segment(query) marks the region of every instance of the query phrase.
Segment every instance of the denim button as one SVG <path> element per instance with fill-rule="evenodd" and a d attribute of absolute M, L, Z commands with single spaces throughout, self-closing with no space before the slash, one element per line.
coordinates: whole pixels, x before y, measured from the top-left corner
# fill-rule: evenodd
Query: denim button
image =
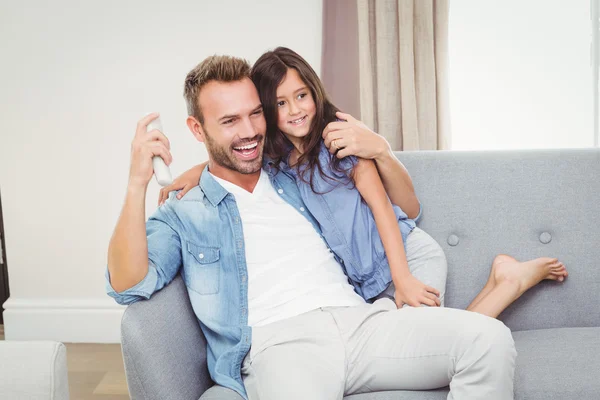
<path fill-rule="evenodd" d="M 541 243 L 546 244 L 550 243 L 552 239 L 552 237 L 550 233 L 548 232 L 544 232 L 540 234 L 539 239 Z"/>
<path fill-rule="evenodd" d="M 201 253 L 197 256 L 201 259 L 205 258 L 204 257 L 204 254 L 202 253 Z"/>
<path fill-rule="evenodd" d="M 304 207 L 300 207 L 300 211 L 304 212 L 305 210 L 305 208 Z"/>
<path fill-rule="evenodd" d="M 450 246 L 456 246 L 459 242 L 459 238 L 455 235 L 453 234 L 448 237 L 447 242 Z"/>
<path fill-rule="evenodd" d="M 278 193 L 281 194 L 283 194 L 283 189 L 278 189 Z"/>

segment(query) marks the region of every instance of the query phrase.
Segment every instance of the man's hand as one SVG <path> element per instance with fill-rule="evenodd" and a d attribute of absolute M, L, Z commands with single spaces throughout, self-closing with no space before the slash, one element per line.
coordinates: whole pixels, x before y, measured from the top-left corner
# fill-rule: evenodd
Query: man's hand
<path fill-rule="evenodd" d="M 394 283 L 396 287 L 395 296 L 395 301 L 398 308 L 400 308 L 405 304 L 416 307 L 422 305 L 420 304 L 431 306 L 440 306 L 441 303 L 439 299 L 440 294 L 438 290 L 424 284 L 415 278 L 411 273 L 399 280 L 398 284 Z"/>
<path fill-rule="evenodd" d="M 141 119 L 137 124 L 136 132 L 131 147 L 131 160 L 129 180 L 129 187 L 137 189 L 142 188 L 145 190 L 153 174 L 152 157 L 157 156 L 162 157 L 167 166 L 171 164 L 172 158 L 170 151 L 170 143 L 164 134 L 158 130 L 153 130 L 147 133 L 147 127 L 149 123 L 158 117 L 158 113 L 152 113 Z"/>
<path fill-rule="evenodd" d="M 329 123 L 324 130 L 322 135 L 326 146 L 333 155 L 337 152 L 337 158 L 342 158 L 351 155 L 366 159 L 375 159 L 390 151 L 390 146 L 386 139 L 370 129 L 362 122 L 347 114 L 338 111 L 335 116 L 346 121 L 338 121 Z"/>

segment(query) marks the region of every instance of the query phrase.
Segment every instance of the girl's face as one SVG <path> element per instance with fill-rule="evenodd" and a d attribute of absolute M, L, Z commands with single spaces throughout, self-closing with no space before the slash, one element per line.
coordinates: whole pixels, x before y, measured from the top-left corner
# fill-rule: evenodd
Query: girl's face
<path fill-rule="evenodd" d="M 302 151 L 301 147 L 302 139 L 309 133 L 311 125 L 316 113 L 316 106 L 310 90 L 301 78 L 296 70 L 289 68 L 282 82 L 278 87 L 276 92 L 277 98 L 278 120 L 278 127 L 294 145 L 298 150 Z"/>

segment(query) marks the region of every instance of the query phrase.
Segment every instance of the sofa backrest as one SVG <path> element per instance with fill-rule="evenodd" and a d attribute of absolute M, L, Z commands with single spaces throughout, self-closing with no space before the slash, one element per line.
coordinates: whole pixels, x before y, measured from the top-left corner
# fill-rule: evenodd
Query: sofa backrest
<path fill-rule="evenodd" d="M 446 298 L 446 306 L 464 309 L 483 286 L 489 275 L 491 264 L 496 254 L 508 254 L 522 261 L 543 256 L 557 257 L 567 266 L 570 275 L 563 283 L 545 281 L 525 294 L 504 312 L 500 317 L 512 330 L 522 330 L 559 327 L 600 326 L 600 149 L 570 149 L 566 150 L 466 151 L 396 152 L 397 156 L 408 169 L 423 207 L 423 214 L 417 225 L 435 238 L 445 251 L 448 261 L 448 276 Z"/>

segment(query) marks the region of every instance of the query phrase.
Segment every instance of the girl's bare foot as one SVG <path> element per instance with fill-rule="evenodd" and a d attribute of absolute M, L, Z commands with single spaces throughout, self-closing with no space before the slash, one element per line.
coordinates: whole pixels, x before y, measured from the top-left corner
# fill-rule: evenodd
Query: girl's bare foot
<path fill-rule="evenodd" d="M 520 294 L 531 288 L 544 279 L 562 281 L 568 276 L 568 272 L 563 264 L 555 258 L 543 257 L 524 262 L 519 262 L 512 257 L 505 255 L 497 256 L 492 266 L 492 273 L 494 284 L 502 282 L 511 283 L 517 286 Z"/>

